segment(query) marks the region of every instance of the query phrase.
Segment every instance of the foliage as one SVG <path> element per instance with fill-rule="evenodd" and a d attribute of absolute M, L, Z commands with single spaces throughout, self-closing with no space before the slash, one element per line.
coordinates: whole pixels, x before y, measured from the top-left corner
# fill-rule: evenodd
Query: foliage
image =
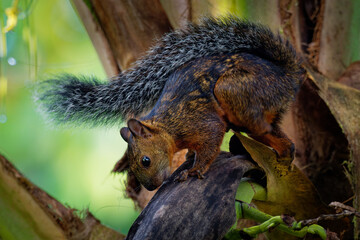
<path fill-rule="evenodd" d="M 131 201 L 124 199 L 123 185 L 124 180 L 123 176 L 116 177 L 110 176 L 110 172 L 117 159 L 121 157 L 125 147 L 116 129 L 107 131 L 103 129 L 91 130 L 85 130 L 77 128 L 55 130 L 51 124 L 45 122 L 39 113 L 35 111 L 36 107 L 31 97 L 32 83 L 44 79 L 49 75 L 61 72 L 89 74 L 94 74 L 102 78 L 106 78 L 101 65 L 85 30 L 69 2 L 61 0 L 54 1 L 38 0 L 19 1 L 19 12 L 17 26 L 3 36 L 6 41 L 7 49 L 6 54 L 1 57 L 1 75 L 0 88 L 4 89 L 4 83 L 6 79 L 7 87 L 4 96 L 0 101 L 0 152 L 6 155 L 29 179 L 61 202 L 78 209 L 89 208 L 91 212 L 103 222 L 122 232 L 126 233 L 137 214 Z M 4 10 L 12 5 L 12 0 L 0 1 L 1 20 L 0 24 L 5 25 L 7 19 Z"/>

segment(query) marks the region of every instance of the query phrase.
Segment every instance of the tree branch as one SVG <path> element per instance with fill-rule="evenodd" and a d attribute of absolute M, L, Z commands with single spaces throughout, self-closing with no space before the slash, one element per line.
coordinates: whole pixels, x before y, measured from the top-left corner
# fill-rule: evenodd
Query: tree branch
<path fill-rule="evenodd" d="M 8 161 L 0 154 L 0 236 L 4 239 L 87 239 L 91 238 L 96 239 L 124 239 L 124 236 L 117 232 L 100 224 L 101 223 L 86 210 L 84 218 L 80 218 L 77 210 L 66 207 L 42 190 L 33 184 L 27 179 Z"/>

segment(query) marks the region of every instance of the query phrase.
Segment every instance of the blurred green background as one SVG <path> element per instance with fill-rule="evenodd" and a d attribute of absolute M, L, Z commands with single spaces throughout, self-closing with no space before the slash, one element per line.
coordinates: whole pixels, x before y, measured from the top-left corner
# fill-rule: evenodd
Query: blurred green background
<path fill-rule="evenodd" d="M 124 187 L 125 176 L 119 174 L 115 176 L 109 173 L 116 162 L 122 155 L 125 150 L 126 146 L 119 133 L 119 128 L 107 129 L 87 129 L 52 126 L 37 111 L 31 95 L 31 87 L 35 82 L 46 78 L 50 75 L 62 72 L 81 74 L 92 74 L 105 79 L 106 77 L 98 57 L 86 32 L 69 1 L 65 0 L 21 0 L 19 4 L 20 12 L 17 26 L 14 30 L 2 35 L 0 50 L 1 63 L 0 70 L 0 153 L 4 155 L 29 179 L 61 202 L 73 208 L 80 209 L 88 208 L 103 223 L 125 234 L 139 213 L 135 211 L 133 202 L 125 198 Z M 12 0 L 0 0 L 1 24 L 3 27 L 5 23 L 4 9 L 12 5 Z"/>
<path fill-rule="evenodd" d="M 132 201 L 125 198 L 124 187 L 125 176 L 120 174 L 113 176 L 110 172 L 116 162 L 122 155 L 127 145 L 121 138 L 119 132 L 120 127 L 110 129 L 98 128 L 94 129 L 80 128 L 72 128 L 64 126 L 55 126 L 47 122 L 36 109 L 31 93 L 33 87 L 36 82 L 46 79 L 50 76 L 58 73 L 93 74 L 100 78 L 106 79 L 105 73 L 85 29 L 77 15 L 69 0 L 19 0 L 19 8 L 18 23 L 13 30 L 5 34 L 1 33 L 0 46 L 0 152 L 20 170 L 30 180 L 62 203 L 79 210 L 88 208 L 102 223 L 111 227 L 116 230 L 126 234 L 132 223 L 140 213 L 136 211 Z M 239 1 L 224 1 L 216 0 L 216 7 L 212 6 L 215 15 L 230 9 L 241 9 Z M 0 28 L 6 25 L 5 9 L 12 6 L 14 0 L 0 0 Z"/>

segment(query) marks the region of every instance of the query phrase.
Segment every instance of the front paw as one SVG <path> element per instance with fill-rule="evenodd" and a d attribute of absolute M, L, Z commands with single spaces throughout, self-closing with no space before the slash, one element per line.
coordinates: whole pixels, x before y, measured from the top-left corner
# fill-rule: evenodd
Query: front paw
<path fill-rule="evenodd" d="M 193 177 L 197 176 L 199 180 L 200 179 L 204 179 L 204 175 L 203 175 L 202 171 L 201 171 L 198 169 L 190 169 L 188 175 L 192 176 Z"/>
<path fill-rule="evenodd" d="M 175 181 L 181 182 L 186 181 L 189 174 L 189 170 L 185 169 L 186 170 L 181 171 L 179 174 L 174 180 Z"/>
<path fill-rule="evenodd" d="M 199 170 L 194 168 L 189 170 L 186 169 L 180 172 L 178 176 L 173 180 L 175 181 L 182 182 L 187 180 L 188 176 L 193 177 L 198 177 L 198 179 L 203 179 L 204 177 L 203 173 Z"/>

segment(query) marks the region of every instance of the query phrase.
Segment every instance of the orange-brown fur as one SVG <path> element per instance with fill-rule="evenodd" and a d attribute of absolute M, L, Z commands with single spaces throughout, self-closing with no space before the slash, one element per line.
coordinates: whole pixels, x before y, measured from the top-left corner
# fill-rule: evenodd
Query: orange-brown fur
<path fill-rule="evenodd" d="M 122 135 L 129 145 L 127 152 L 131 170 L 139 179 L 142 184 L 150 190 L 156 188 L 169 175 L 173 154 L 182 149 L 189 149 L 189 154 L 195 154 L 195 162 L 191 169 L 182 173 L 183 179 L 189 174 L 201 177 L 207 170 L 220 151 L 220 146 L 225 132 L 231 128 L 236 131 L 245 130 L 258 140 L 274 148 L 280 156 L 291 156 L 293 147 L 291 141 L 278 129 L 278 123 L 282 114 L 295 94 L 296 90 L 294 86 L 292 76 L 285 75 L 280 66 L 253 55 L 244 53 L 201 58 L 190 62 L 170 76 L 161 96 L 156 105 L 148 115 L 139 120 L 131 119 L 128 123 L 128 127 L 122 129 Z M 149 167 L 142 166 L 142 160 L 145 156 L 152 160 Z"/>

